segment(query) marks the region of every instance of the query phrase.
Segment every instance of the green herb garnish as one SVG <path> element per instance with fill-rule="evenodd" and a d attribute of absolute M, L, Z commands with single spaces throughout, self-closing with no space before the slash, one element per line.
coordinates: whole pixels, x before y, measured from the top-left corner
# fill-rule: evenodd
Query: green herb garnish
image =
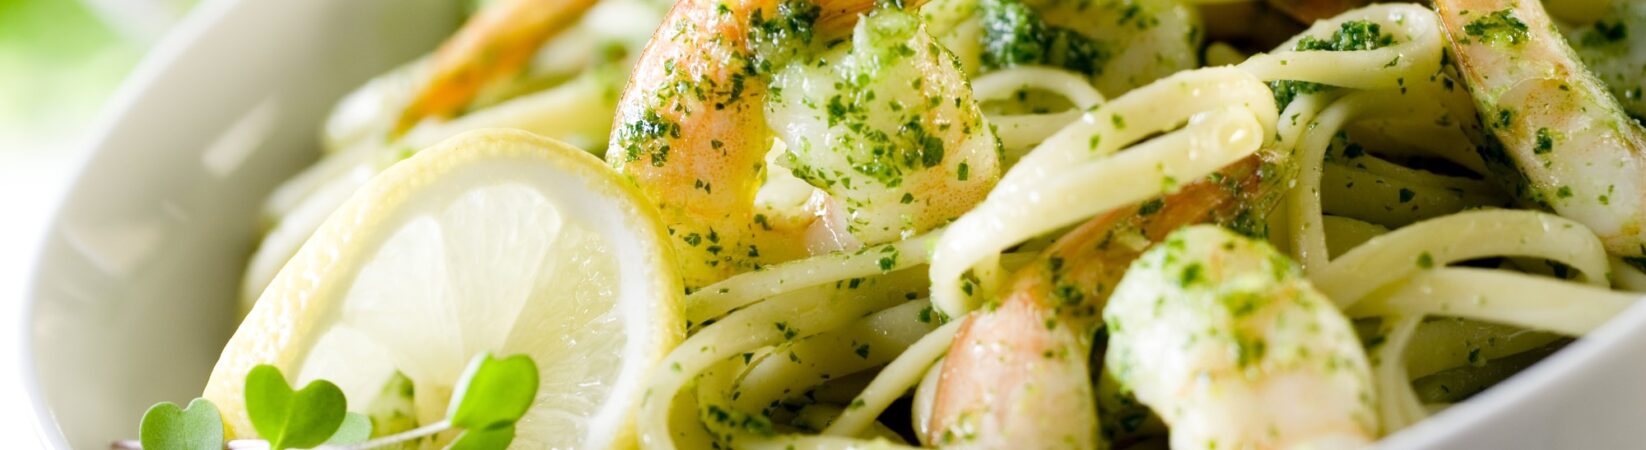
<path fill-rule="evenodd" d="M 320 447 L 359 450 L 388 447 L 413 442 L 449 430 L 460 430 L 461 434 L 446 448 L 468 450 L 501 450 L 507 448 L 515 436 L 514 425 L 534 403 L 539 381 L 536 364 L 524 354 L 499 359 L 484 353 L 474 358 L 453 390 L 454 394 L 445 420 L 372 439 L 373 423 L 366 415 L 347 411 L 347 401 L 340 388 L 327 380 L 316 380 L 295 391 L 277 367 L 260 364 L 247 374 L 245 389 L 246 411 L 254 429 L 273 450 Z M 165 401 L 148 409 L 139 427 L 142 448 L 153 450 L 221 450 L 226 443 L 221 412 L 207 399 L 194 399 L 186 409 Z M 409 381 L 399 374 L 389 382 L 398 389 L 409 389 Z"/>

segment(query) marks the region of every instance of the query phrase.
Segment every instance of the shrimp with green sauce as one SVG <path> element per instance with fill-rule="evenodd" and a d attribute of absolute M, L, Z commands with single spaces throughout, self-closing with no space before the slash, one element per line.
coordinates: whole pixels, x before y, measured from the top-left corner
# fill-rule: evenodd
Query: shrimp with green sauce
<path fill-rule="evenodd" d="M 687 286 L 699 287 L 760 266 L 822 252 L 882 243 L 921 234 L 963 213 L 983 198 L 999 177 L 999 145 L 971 97 L 970 85 L 953 56 L 927 34 L 918 18 L 893 6 L 871 10 L 873 3 L 855 0 L 687 0 L 675 5 L 647 47 L 621 97 L 607 159 L 658 205 L 680 256 Z M 756 201 L 767 181 L 790 173 L 814 187 L 800 212 L 766 207 Z M 786 150 L 767 164 L 775 136 Z"/>
<path fill-rule="evenodd" d="M 595 0 L 501 0 L 485 8 L 472 18 L 433 55 L 428 79 L 398 119 L 394 131 L 402 132 L 428 117 L 450 117 L 465 107 L 489 84 L 517 73 L 529 63 L 539 47 L 551 38 L 572 25 L 595 4 Z"/>
<path fill-rule="evenodd" d="M 1198 66 L 1197 53 L 1205 34 L 1198 13 L 1188 2 L 1177 0 L 1108 0 L 1086 1 L 1064 0 L 937 0 L 923 8 L 922 13 L 933 25 L 933 32 L 943 44 L 953 50 L 971 74 L 982 75 L 1008 68 L 1034 66 L 1062 68 L 1089 77 L 1093 85 L 1104 95 L 1116 96 L 1159 79 Z"/>
<path fill-rule="evenodd" d="M 1646 134 L 1587 68 L 1560 34 L 1539 2 L 1502 0 L 1440 0 L 1435 3 L 1456 58 L 1485 125 L 1502 145 L 1486 145 L 1482 150 L 1485 161 L 1512 183 L 1513 192 L 1526 200 L 1586 225 L 1601 237 L 1609 253 L 1637 262 L 1646 256 Z"/>
<path fill-rule="evenodd" d="M 1361 343 L 1346 317 L 1304 277 L 1299 267 L 1264 241 L 1248 238 L 1214 226 L 1193 226 L 1176 232 L 1138 259 L 1116 287 L 1103 314 L 1109 335 L 1105 366 L 1121 385 L 1160 415 L 1171 428 L 1170 441 L 1173 449 L 1206 448 L 1286 449 L 1291 448 L 1356 448 L 1370 445 L 1378 435 L 1371 369 Z"/>
<path fill-rule="evenodd" d="M 1260 195 L 1257 159 L 1247 159 L 1223 169 L 1210 179 L 1189 184 L 1177 193 L 1098 216 L 1060 238 L 1033 263 L 1015 274 L 998 305 L 985 305 L 986 313 L 969 315 L 959 330 L 944 362 L 929 420 L 927 442 L 965 448 L 1103 448 L 1108 437 L 1097 434 L 1099 421 L 1091 375 L 1096 369 L 1088 364 L 1106 301 L 1132 261 L 1174 230 L 1201 222 L 1244 223 Z"/>

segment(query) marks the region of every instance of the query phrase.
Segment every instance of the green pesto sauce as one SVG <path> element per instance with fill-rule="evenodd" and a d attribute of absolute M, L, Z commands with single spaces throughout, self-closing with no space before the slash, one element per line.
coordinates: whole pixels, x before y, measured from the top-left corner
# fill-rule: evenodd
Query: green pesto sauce
<path fill-rule="evenodd" d="M 1164 207 L 1164 200 L 1161 198 L 1157 198 L 1142 204 L 1139 208 L 1138 215 L 1143 216 L 1153 215 Z"/>
<path fill-rule="evenodd" d="M 1295 51 L 1354 51 L 1373 50 L 1394 44 L 1393 36 L 1384 34 L 1378 24 L 1363 20 L 1344 22 L 1331 36 L 1325 39 L 1319 39 L 1312 36 L 1305 36 L 1294 45 Z M 1317 83 L 1291 80 L 1279 80 L 1268 82 L 1278 106 L 1282 110 L 1299 96 L 1323 91 L 1330 86 Z"/>
<path fill-rule="evenodd" d="M 1093 75 L 1101 74 L 1103 65 L 1112 57 L 1111 52 L 1100 43 L 1069 29 L 1048 25 L 1037 12 L 1020 0 L 983 0 L 979 6 L 983 28 L 983 49 L 981 60 L 985 71 L 1024 65 L 1049 65 Z"/>
<path fill-rule="evenodd" d="M 626 117 L 614 128 L 613 145 L 622 151 L 622 159 L 611 163 L 619 164 L 637 161 L 644 157 L 655 167 L 668 165 L 671 148 L 670 141 L 681 137 L 681 126 L 663 115 L 683 117 L 699 107 L 709 107 L 718 110 L 735 107 L 745 100 L 750 83 L 760 83 L 761 77 L 809 46 L 813 37 L 814 23 L 820 15 L 820 7 L 810 0 L 782 0 L 775 7 L 752 10 L 747 22 L 748 40 L 747 46 L 716 37 L 705 39 L 691 37 L 684 29 L 676 30 L 674 39 L 696 46 L 721 46 L 727 59 L 723 63 L 729 74 L 724 78 L 711 78 L 710 74 L 691 71 L 672 59 L 663 62 L 664 80 L 649 90 L 647 108 L 639 114 Z M 716 13 L 729 18 L 735 13 L 726 3 L 716 5 Z M 721 144 L 715 139 L 713 146 L 718 149 Z"/>
<path fill-rule="evenodd" d="M 1471 22 L 1464 27 L 1465 34 L 1481 42 L 1494 45 L 1518 45 L 1528 40 L 1528 26 L 1514 15 L 1512 10 L 1504 9 L 1486 15 Z"/>
<path fill-rule="evenodd" d="M 1492 125 L 1498 128 L 1507 128 L 1511 126 L 1513 122 L 1514 112 L 1511 108 L 1505 108 L 1497 111 L 1496 119 L 1492 123 Z"/>
<path fill-rule="evenodd" d="M 1303 36 L 1294 47 L 1296 51 L 1352 51 L 1373 50 L 1394 44 L 1393 36 L 1382 33 L 1380 25 L 1369 21 L 1361 20 L 1344 22 L 1329 38 L 1324 40 L 1309 36 Z"/>
<path fill-rule="evenodd" d="M 748 38 L 756 64 L 762 72 L 770 72 L 771 68 L 785 63 L 796 54 L 810 44 L 814 36 L 816 21 L 820 15 L 821 9 L 815 2 L 807 0 L 785 0 L 778 3 L 776 11 L 768 15 L 765 11 L 757 9 L 751 13 L 748 26 Z"/>
<path fill-rule="evenodd" d="M 787 165 L 796 176 L 814 186 L 827 189 L 840 185 L 848 189 L 871 183 L 893 188 L 901 186 L 905 175 L 942 165 L 948 149 L 944 136 L 956 127 L 967 134 L 975 123 L 969 120 L 956 122 L 933 120 L 938 109 L 963 109 L 967 104 L 959 93 L 948 93 L 922 79 L 904 80 L 905 73 L 918 66 L 943 64 L 952 57 L 943 49 L 923 36 L 918 17 L 901 11 L 878 10 L 862 20 L 862 33 L 854 39 L 843 61 L 833 64 L 835 82 L 828 97 L 807 105 L 821 112 L 828 127 L 843 130 L 829 147 L 851 149 L 844 152 L 849 169 L 809 165 L 799 155 L 814 151 L 810 142 L 801 142 L 786 155 Z M 903 89 L 904 85 L 923 96 L 913 101 L 882 89 Z M 957 175 L 962 181 L 969 177 L 970 167 L 961 163 Z M 914 202 L 915 198 L 906 195 L 904 202 Z M 847 208 L 854 209 L 862 205 L 848 203 Z"/>
<path fill-rule="evenodd" d="M 650 156 L 652 165 L 660 167 L 666 164 L 670 148 L 669 139 L 678 139 L 681 135 L 681 125 L 659 115 L 655 109 L 648 109 L 637 118 L 625 121 L 616 130 L 615 137 L 616 145 L 624 150 L 624 162 L 638 161 L 643 156 Z"/>
<path fill-rule="evenodd" d="M 1539 128 L 1536 133 L 1536 142 L 1533 149 L 1535 154 L 1544 154 L 1549 153 L 1553 150 L 1554 142 L 1553 136 L 1548 128 Z"/>
<path fill-rule="evenodd" d="M 880 252 L 884 255 L 877 260 L 877 266 L 883 273 L 891 270 L 896 267 L 897 261 L 899 254 L 896 247 L 887 246 Z"/>
<path fill-rule="evenodd" d="M 745 432 L 760 436 L 770 436 L 776 434 L 769 418 L 763 416 L 746 413 L 734 409 L 713 404 L 709 404 L 702 407 L 700 411 L 700 418 L 713 429 L 725 430 L 730 429 L 735 430 L 740 429 Z M 721 439 L 728 441 L 735 437 L 734 433 L 727 432 Z"/>

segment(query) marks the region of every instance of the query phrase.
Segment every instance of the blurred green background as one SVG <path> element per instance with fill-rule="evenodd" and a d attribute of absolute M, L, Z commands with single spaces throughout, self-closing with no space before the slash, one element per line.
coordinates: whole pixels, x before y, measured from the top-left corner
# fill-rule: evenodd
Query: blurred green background
<path fill-rule="evenodd" d="M 0 158 L 20 158 L 38 165 L 70 156 L 58 154 L 84 133 L 102 105 L 142 55 L 186 9 L 192 1 L 120 0 L 0 0 L 0 131 Z"/>

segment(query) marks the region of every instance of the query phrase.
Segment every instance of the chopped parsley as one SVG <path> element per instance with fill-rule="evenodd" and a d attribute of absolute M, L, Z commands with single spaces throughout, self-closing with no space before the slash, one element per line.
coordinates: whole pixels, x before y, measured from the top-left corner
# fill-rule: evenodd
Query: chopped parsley
<path fill-rule="evenodd" d="M 1528 26 L 1514 15 L 1511 9 L 1503 9 L 1484 16 L 1471 22 L 1464 27 L 1465 34 L 1484 43 L 1496 45 L 1517 45 L 1528 40 Z"/>
<path fill-rule="evenodd" d="M 1068 29 L 1049 25 L 1029 6 L 1020 0 L 984 0 L 980 5 L 983 28 L 982 64 L 985 70 L 991 70 L 1026 65 L 1050 65 L 1088 74 L 1100 74 L 1103 66 L 1112 55 L 1101 43 Z"/>
<path fill-rule="evenodd" d="M 1164 200 L 1161 198 L 1157 198 L 1144 203 L 1140 206 L 1137 215 L 1144 216 L 1151 215 L 1162 209 L 1164 205 Z"/>
<path fill-rule="evenodd" d="M 1202 279 L 1203 266 L 1196 261 L 1185 266 L 1180 275 L 1180 286 L 1185 287 L 1191 286 Z"/>
<path fill-rule="evenodd" d="M 771 16 L 767 17 L 763 9 L 756 9 L 751 13 L 749 21 L 749 41 L 754 50 L 754 55 L 758 65 L 768 70 L 773 66 L 784 63 L 813 39 L 815 22 L 821 14 L 821 8 L 814 2 L 807 0 L 786 0 L 779 2 Z"/>
<path fill-rule="evenodd" d="M 666 165 L 670 148 L 669 139 L 677 139 L 681 137 L 681 126 L 668 118 L 662 116 L 654 109 L 646 109 L 639 117 L 624 121 L 617 129 L 614 136 L 617 146 L 624 150 L 624 162 L 632 162 L 640 160 L 642 156 L 649 156 L 652 165 L 658 167 Z"/>
<path fill-rule="evenodd" d="M 1539 128 L 1535 135 L 1536 142 L 1533 150 L 1535 154 L 1546 154 L 1552 151 L 1554 143 L 1554 138 L 1548 128 Z"/>
<path fill-rule="evenodd" d="M 1394 44 L 1393 35 L 1384 34 L 1377 23 L 1364 20 L 1355 20 L 1343 23 L 1330 37 L 1323 39 L 1307 36 L 1301 38 L 1293 48 L 1297 51 L 1359 51 L 1376 49 Z M 1279 80 L 1268 82 L 1278 105 L 1282 110 L 1299 96 L 1319 92 L 1329 87 L 1318 83 L 1290 80 Z"/>
<path fill-rule="evenodd" d="M 1507 108 L 1505 108 L 1498 111 L 1495 120 L 1492 124 L 1499 128 L 1506 128 L 1513 124 L 1514 110 Z"/>
<path fill-rule="evenodd" d="M 1393 44 L 1393 36 L 1382 34 L 1380 24 L 1364 20 L 1356 20 L 1343 23 L 1329 38 L 1324 40 L 1309 36 L 1303 36 L 1293 48 L 1299 51 L 1350 51 L 1373 50 Z"/>

